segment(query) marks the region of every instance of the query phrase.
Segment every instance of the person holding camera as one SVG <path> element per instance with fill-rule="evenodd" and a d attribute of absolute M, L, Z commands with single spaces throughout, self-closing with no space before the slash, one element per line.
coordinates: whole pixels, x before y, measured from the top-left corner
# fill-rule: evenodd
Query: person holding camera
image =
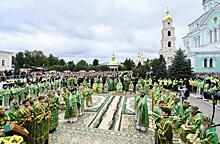
<path fill-rule="evenodd" d="M 178 89 L 180 93 L 180 99 L 181 103 L 185 100 L 187 100 L 190 95 L 189 91 L 186 87 L 185 85 L 180 85 L 178 88 Z"/>

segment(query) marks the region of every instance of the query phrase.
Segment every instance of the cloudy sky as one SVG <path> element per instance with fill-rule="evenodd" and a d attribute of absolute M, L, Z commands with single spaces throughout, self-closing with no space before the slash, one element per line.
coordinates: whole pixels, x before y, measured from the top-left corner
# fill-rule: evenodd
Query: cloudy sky
<path fill-rule="evenodd" d="M 63 58 L 68 61 L 73 59 L 76 63 L 80 59 L 85 59 L 90 62 L 95 58 L 99 59 L 101 63 L 109 60 L 111 56 L 112 51 L 115 51 L 117 59 L 121 61 L 127 58 L 135 58 L 138 51 L 139 52 L 143 52 L 146 58 L 151 58 L 158 57 L 158 53 L 161 46 L 160 45 L 162 22 L 165 12 L 168 6 L 171 11 L 176 29 L 177 44 L 176 47 L 183 46 L 182 41 L 182 37 L 187 33 L 188 29 L 187 25 L 202 14 L 202 0 L 128 0 L 0 0 L 0 50 L 3 50 L 15 52 L 27 50 L 41 50 L 47 54 L 51 53 L 55 55 Z"/>

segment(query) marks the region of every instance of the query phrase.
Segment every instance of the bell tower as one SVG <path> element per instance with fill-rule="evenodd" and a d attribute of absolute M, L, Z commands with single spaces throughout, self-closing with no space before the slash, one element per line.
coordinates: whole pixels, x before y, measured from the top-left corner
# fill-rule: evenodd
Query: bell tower
<path fill-rule="evenodd" d="M 173 20 L 169 10 L 167 10 L 163 20 L 162 23 L 163 23 L 163 27 L 161 32 L 162 36 L 161 43 L 161 48 L 159 54 L 163 56 L 166 62 L 167 67 L 171 65 L 172 64 L 172 60 L 173 60 L 176 49 L 176 42 L 175 31 L 175 27 L 173 25 Z"/>

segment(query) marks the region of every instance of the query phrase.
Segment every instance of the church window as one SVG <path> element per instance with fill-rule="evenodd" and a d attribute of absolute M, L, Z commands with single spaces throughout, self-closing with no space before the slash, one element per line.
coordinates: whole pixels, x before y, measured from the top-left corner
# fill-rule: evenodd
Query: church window
<path fill-rule="evenodd" d="M 171 31 L 168 31 L 168 36 L 171 36 Z"/>
<path fill-rule="evenodd" d="M 5 66 L 5 60 L 2 60 L 2 66 Z"/>
<path fill-rule="evenodd" d="M 197 48 L 198 47 L 197 38 L 194 39 L 195 44 L 195 48 Z"/>
<path fill-rule="evenodd" d="M 212 43 L 212 31 L 211 29 L 209 33 L 210 37 L 210 43 Z"/>
<path fill-rule="evenodd" d="M 200 47 L 200 36 L 198 36 L 198 47 Z"/>
<path fill-rule="evenodd" d="M 217 42 L 217 28 L 215 28 L 214 31 L 214 42 Z"/>
<path fill-rule="evenodd" d="M 211 67 L 212 69 L 213 65 L 213 58 L 210 58 L 209 63 L 209 67 Z"/>
<path fill-rule="evenodd" d="M 217 17 L 214 17 L 214 23 L 216 23 L 218 19 Z"/>
<path fill-rule="evenodd" d="M 204 66 L 206 69 L 207 65 L 207 58 L 205 58 L 204 61 Z"/>
<path fill-rule="evenodd" d="M 168 47 L 171 47 L 172 46 L 170 40 L 168 43 Z"/>

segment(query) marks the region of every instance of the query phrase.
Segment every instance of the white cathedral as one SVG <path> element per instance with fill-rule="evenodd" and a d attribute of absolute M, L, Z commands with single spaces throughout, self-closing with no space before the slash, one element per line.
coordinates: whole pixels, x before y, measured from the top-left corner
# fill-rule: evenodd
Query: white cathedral
<path fill-rule="evenodd" d="M 176 45 L 175 47 L 176 42 L 175 31 L 175 27 L 173 25 L 173 20 L 171 15 L 170 14 L 169 10 L 167 10 L 166 15 L 165 14 L 164 18 L 162 22 L 163 24 L 163 28 L 161 32 L 162 34 L 161 44 L 162 48 L 160 50 L 159 54 L 163 56 L 166 62 L 167 67 L 171 65 L 172 64 L 172 60 L 173 60 L 176 49 Z"/>

